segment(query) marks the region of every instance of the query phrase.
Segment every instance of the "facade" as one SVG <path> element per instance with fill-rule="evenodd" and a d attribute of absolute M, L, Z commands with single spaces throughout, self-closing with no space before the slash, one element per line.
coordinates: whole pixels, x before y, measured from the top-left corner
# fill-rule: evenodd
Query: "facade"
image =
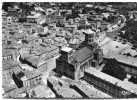
<path fill-rule="evenodd" d="M 120 80 L 106 74 L 96 70 L 92 68 L 88 68 L 90 69 L 85 70 L 84 75 L 84 80 L 85 80 L 89 83 L 93 85 L 94 85 L 94 87 L 104 92 L 113 97 L 118 98 L 133 98 L 137 97 L 137 90 L 136 85 L 128 82 L 124 82 Z"/>
<path fill-rule="evenodd" d="M 16 61 L 18 56 L 19 56 L 19 53 L 17 49 L 4 49 L 2 55 L 3 61 L 13 60 Z"/>
<path fill-rule="evenodd" d="M 45 19 L 47 18 L 45 16 L 40 14 L 41 13 L 37 13 L 37 14 L 30 16 L 32 15 L 28 16 L 27 17 L 27 22 L 30 23 L 34 23 L 41 24 L 39 23 Z"/>
<path fill-rule="evenodd" d="M 25 72 L 22 76 L 18 74 L 17 76 L 16 74 L 17 79 L 19 80 L 18 84 L 22 84 L 23 87 L 31 87 L 36 86 L 41 83 L 42 79 L 41 76 L 42 74 L 36 71 L 25 71 Z"/>

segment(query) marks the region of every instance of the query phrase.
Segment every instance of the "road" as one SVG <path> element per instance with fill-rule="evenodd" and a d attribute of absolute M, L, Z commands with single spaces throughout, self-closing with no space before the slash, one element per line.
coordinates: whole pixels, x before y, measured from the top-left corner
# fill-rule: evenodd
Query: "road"
<path fill-rule="evenodd" d="M 111 38 L 115 37 L 117 35 L 118 31 L 122 29 L 124 27 L 126 20 L 125 16 L 121 15 L 121 18 L 125 19 L 124 20 L 124 21 L 119 27 L 112 30 L 108 30 L 107 32 L 107 36 Z"/>
<path fill-rule="evenodd" d="M 53 58 L 48 60 L 47 62 L 47 66 L 44 66 L 48 68 L 47 69 L 43 74 L 42 79 L 45 85 L 46 83 L 47 85 L 47 78 L 48 78 L 51 71 L 55 68 L 56 68 L 56 60 L 59 56 L 60 55 L 53 57 Z"/>

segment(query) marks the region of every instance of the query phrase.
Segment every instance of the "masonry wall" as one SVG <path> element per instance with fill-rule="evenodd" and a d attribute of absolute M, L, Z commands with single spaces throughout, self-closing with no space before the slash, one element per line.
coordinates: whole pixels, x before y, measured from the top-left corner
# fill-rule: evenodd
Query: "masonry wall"
<path fill-rule="evenodd" d="M 90 74 L 86 72 L 84 74 L 84 80 L 85 80 L 89 83 L 93 85 L 94 85 L 94 87 L 102 91 L 103 92 L 104 92 L 111 96 L 115 98 L 126 98 L 133 97 L 137 97 L 137 95 L 135 95 L 132 93 L 130 93 L 126 90 L 125 90 L 122 88 L 116 85 L 101 79 L 100 78 Z"/>

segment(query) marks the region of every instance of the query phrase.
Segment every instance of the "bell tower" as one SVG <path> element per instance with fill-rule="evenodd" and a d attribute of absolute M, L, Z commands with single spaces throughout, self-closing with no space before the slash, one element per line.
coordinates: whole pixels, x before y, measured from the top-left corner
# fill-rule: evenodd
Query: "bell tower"
<path fill-rule="evenodd" d="M 69 47 L 62 47 L 61 52 L 61 58 L 62 60 L 67 62 L 70 63 L 73 59 L 73 49 Z"/>
<path fill-rule="evenodd" d="M 94 41 L 95 32 L 90 29 L 89 29 L 84 32 L 85 36 L 85 42 L 88 44 L 92 44 Z"/>

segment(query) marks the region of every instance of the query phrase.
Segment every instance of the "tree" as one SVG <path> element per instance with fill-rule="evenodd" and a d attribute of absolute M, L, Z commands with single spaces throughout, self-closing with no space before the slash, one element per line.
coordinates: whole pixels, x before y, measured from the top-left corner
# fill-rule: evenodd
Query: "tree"
<path fill-rule="evenodd" d="M 126 73 L 125 71 L 120 65 L 116 59 L 108 59 L 106 64 L 103 70 L 101 71 L 103 72 L 117 78 L 121 80 L 124 80 L 125 79 L 127 74 Z"/>
<path fill-rule="evenodd" d="M 13 2 L 4 2 L 2 6 L 2 10 L 7 11 L 8 11 L 8 7 L 13 7 Z"/>

